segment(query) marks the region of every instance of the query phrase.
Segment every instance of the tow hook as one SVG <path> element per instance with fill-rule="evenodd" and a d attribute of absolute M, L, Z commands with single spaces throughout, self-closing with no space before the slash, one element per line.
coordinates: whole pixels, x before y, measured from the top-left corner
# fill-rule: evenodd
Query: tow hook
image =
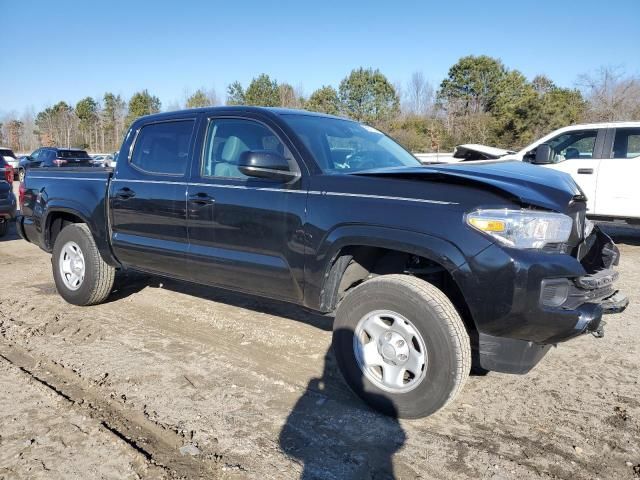
<path fill-rule="evenodd" d="M 604 336 L 604 327 L 607 323 L 605 321 L 601 321 L 597 329 L 591 332 L 594 337 L 597 338 L 603 338 Z"/>

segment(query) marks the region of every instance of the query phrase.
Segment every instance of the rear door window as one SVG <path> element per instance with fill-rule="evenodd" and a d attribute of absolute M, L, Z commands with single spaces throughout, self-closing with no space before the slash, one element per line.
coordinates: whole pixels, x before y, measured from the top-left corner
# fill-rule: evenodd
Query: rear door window
<path fill-rule="evenodd" d="M 139 131 L 135 143 L 130 162 L 137 169 L 147 173 L 180 176 L 186 173 L 189 160 L 189 155 L 195 120 L 176 120 L 149 124 L 144 126 Z"/>
<path fill-rule="evenodd" d="M 640 157 L 640 128 L 622 128 L 620 129 L 616 129 L 612 155 L 613 158 L 629 158 Z"/>

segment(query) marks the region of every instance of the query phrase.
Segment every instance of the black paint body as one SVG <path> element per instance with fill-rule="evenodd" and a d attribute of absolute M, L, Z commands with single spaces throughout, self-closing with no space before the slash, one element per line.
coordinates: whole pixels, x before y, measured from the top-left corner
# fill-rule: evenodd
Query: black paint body
<path fill-rule="evenodd" d="M 339 175 L 323 174 L 300 138 L 280 118 L 288 111 L 247 107 L 221 107 L 160 114 L 136 120 L 124 140 L 115 171 L 87 169 L 32 169 L 26 179 L 25 205 L 18 223 L 21 236 L 51 252 L 50 217 L 60 211 L 78 216 L 90 226 L 104 260 L 114 265 L 293 302 L 315 310 L 327 310 L 323 302 L 328 272 L 342 249 L 354 246 L 372 246 L 414 254 L 443 266 L 454 279 L 468 307 L 484 368 L 517 373 L 527 372 L 545 353 L 549 345 L 574 337 L 598 325 L 603 311 L 595 300 L 572 310 L 540 307 L 541 282 L 544 278 L 576 278 L 590 274 L 605 244 L 615 250 L 610 240 L 596 228 L 591 241 L 582 237 L 586 205 L 581 191 L 568 175 L 519 162 L 504 162 L 390 169 Z M 253 118 L 274 131 L 294 156 L 301 172 L 298 178 L 287 183 L 259 178 L 229 179 L 202 177 L 200 167 L 207 120 L 218 117 Z M 534 208 L 565 213 L 576 219 L 571 254 L 518 250 L 506 247 L 466 225 L 463 215 L 478 208 Z M 136 131 L 144 125 L 171 119 L 192 119 L 195 123 L 186 174 L 173 176 L 146 174 L 127 163 Z M 577 259 L 591 257 L 590 265 Z"/>

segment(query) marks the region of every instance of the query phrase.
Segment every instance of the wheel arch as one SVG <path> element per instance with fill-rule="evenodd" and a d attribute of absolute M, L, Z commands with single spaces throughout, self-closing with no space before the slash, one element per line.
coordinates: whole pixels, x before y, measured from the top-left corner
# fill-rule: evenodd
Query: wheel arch
<path fill-rule="evenodd" d="M 107 226 L 98 226 L 92 217 L 91 212 L 86 211 L 81 205 L 74 202 L 49 202 L 42 221 L 43 235 L 43 242 L 47 251 L 52 251 L 56 239 L 59 234 L 67 225 L 75 223 L 81 223 L 86 224 L 104 261 L 111 266 L 119 267 L 119 263 L 112 253 L 106 234 L 107 230 Z"/>
<path fill-rule="evenodd" d="M 373 227 L 353 226 L 334 231 L 328 238 L 327 244 L 331 246 L 318 257 L 326 259 L 320 284 L 318 309 L 327 312 L 333 311 L 351 288 L 375 276 L 396 273 L 406 273 L 423 279 L 439 287 L 454 303 L 469 330 L 476 329 L 465 295 L 462 290 L 460 278 L 469 274 L 465 256 L 458 248 L 449 241 L 430 235 L 384 227 Z"/>

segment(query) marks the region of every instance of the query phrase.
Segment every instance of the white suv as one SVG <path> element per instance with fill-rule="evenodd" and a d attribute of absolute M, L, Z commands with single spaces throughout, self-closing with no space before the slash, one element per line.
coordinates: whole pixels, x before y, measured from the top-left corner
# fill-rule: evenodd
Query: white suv
<path fill-rule="evenodd" d="M 542 138 L 514 154 L 504 155 L 502 159 L 515 159 L 529 162 L 568 173 L 574 178 L 588 198 L 588 211 L 590 216 L 608 219 L 624 219 L 631 223 L 640 223 L 640 188 L 638 184 L 640 177 L 640 122 L 619 122 L 594 124 L 576 125 L 559 129 Z"/>

